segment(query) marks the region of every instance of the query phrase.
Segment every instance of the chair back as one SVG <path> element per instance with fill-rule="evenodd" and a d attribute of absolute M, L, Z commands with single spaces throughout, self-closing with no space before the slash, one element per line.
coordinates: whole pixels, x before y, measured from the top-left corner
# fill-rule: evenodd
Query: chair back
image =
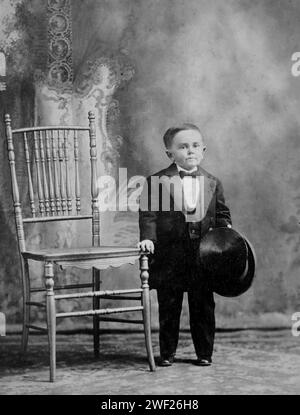
<path fill-rule="evenodd" d="M 88 116 L 89 123 L 87 127 L 73 126 L 38 126 L 26 128 L 12 129 L 10 114 L 5 114 L 5 120 L 8 155 L 11 175 L 12 193 L 18 240 L 20 252 L 26 251 L 24 232 L 24 223 L 33 223 L 66 220 L 75 220 L 88 219 L 92 220 L 92 246 L 100 246 L 99 210 L 97 202 L 97 159 L 96 140 L 95 117 L 93 113 L 89 111 Z M 82 177 L 86 180 L 86 173 L 80 165 L 81 158 L 79 141 L 86 139 L 89 144 L 90 162 L 91 210 L 90 214 L 81 214 L 82 186 Z M 20 185 L 27 187 L 27 211 L 20 198 Z M 16 154 L 15 148 L 22 154 Z"/>

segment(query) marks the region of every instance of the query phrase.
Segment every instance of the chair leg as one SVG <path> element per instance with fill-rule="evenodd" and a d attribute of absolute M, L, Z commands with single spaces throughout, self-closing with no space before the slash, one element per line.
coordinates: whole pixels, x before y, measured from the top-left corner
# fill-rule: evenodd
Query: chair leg
<path fill-rule="evenodd" d="M 149 279 L 148 266 L 148 256 L 142 254 L 140 258 L 140 274 L 142 285 L 143 292 L 142 293 L 143 317 L 144 325 L 144 329 L 146 348 L 148 357 L 149 365 L 151 371 L 155 371 L 156 368 L 154 358 L 152 345 L 151 332 L 151 318 L 150 297 L 148 279 Z"/>
<path fill-rule="evenodd" d="M 54 286 L 54 281 L 53 264 L 50 262 L 46 262 L 44 267 L 45 269 L 45 275 L 46 297 L 47 323 L 48 331 L 48 337 L 50 357 L 50 382 L 55 382 L 56 366 L 56 313 L 55 309 Z"/>
<path fill-rule="evenodd" d="M 99 317 L 100 316 L 97 315 L 93 316 L 93 330 L 94 352 L 94 356 L 97 357 L 99 356 L 100 342 L 100 322 Z M 93 268 L 93 290 L 95 291 L 99 291 L 100 289 L 100 270 Z M 93 309 L 99 309 L 100 305 L 100 297 L 93 297 Z"/>
<path fill-rule="evenodd" d="M 30 286 L 29 269 L 28 260 L 24 260 L 23 258 L 21 259 L 22 265 L 22 280 L 23 302 L 23 323 L 22 334 L 22 338 L 21 353 L 23 358 L 26 353 L 28 344 L 29 330 L 28 326 L 30 323 L 30 305 L 27 304 L 30 300 Z"/>

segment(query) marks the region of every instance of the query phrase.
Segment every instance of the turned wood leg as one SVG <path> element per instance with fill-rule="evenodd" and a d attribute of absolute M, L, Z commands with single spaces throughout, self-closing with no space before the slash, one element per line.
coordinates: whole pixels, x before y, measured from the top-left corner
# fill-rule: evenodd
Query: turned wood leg
<path fill-rule="evenodd" d="M 149 270 L 148 263 L 148 257 L 145 253 L 140 256 L 140 274 L 142 285 L 143 292 L 142 293 L 143 317 L 146 348 L 147 352 L 150 370 L 153 371 L 156 369 L 155 364 L 153 352 L 151 334 L 151 319 L 150 296 L 148 280 L 149 278 L 148 268 Z"/>
<path fill-rule="evenodd" d="M 28 260 L 24 260 L 22 257 L 22 280 L 23 302 L 23 317 L 22 340 L 21 351 L 23 358 L 27 350 L 29 331 L 28 325 L 30 324 L 30 305 L 27 303 L 30 302 L 30 286 L 29 269 Z"/>
<path fill-rule="evenodd" d="M 54 281 L 53 264 L 49 262 L 46 262 L 44 267 L 45 269 L 45 275 L 46 297 L 47 323 L 48 331 L 48 335 L 50 358 L 50 382 L 55 382 L 56 362 L 56 313 L 55 309 L 54 286 Z"/>
<path fill-rule="evenodd" d="M 100 333 L 100 322 L 99 317 L 100 316 L 97 315 L 93 316 L 93 327 L 94 349 L 94 353 L 95 357 L 99 357 Z M 93 291 L 99 291 L 100 289 L 100 270 L 93 268 Z M 100 305 L 100 297 L 93 297 L 93 309 L 99 309 Z"/>

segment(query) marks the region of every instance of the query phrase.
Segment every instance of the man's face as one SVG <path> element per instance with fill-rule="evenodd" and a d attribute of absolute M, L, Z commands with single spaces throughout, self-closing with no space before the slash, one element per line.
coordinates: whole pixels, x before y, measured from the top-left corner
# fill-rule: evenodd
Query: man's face
<path fill-rule="evenodd" d="M 172 145 L 168 148 L 167 153 L 170 159 L 177 163 L 178 165 L 187 170 L 190 170 L 196 166 L 198 166 L 203 158 L 203 154 L 205 150 L 202 137 L 199 131 L 191 129 L 178 132 L 173 138 Z"/>

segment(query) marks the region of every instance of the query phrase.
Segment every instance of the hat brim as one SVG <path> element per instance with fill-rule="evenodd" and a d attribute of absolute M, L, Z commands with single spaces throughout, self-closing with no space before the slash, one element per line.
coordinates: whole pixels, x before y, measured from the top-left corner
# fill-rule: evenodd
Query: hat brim
<path fill-rule="evenodd" d="M 213 291 L 219 295 L 227 297 L 235 297 L 241 295 L 247 291 L 251 286 L 255 276 L 256 264 L 256 255 L 253 247 L 250 242 L 244 235 L 240 234 L 243 238 L 246 244 L 247 248 L 247 259 L 244 271 L 239 280 L 235 282 L 235 284 L 228 286 L 225 285 L 217 287 L 213 287 Z"/>

